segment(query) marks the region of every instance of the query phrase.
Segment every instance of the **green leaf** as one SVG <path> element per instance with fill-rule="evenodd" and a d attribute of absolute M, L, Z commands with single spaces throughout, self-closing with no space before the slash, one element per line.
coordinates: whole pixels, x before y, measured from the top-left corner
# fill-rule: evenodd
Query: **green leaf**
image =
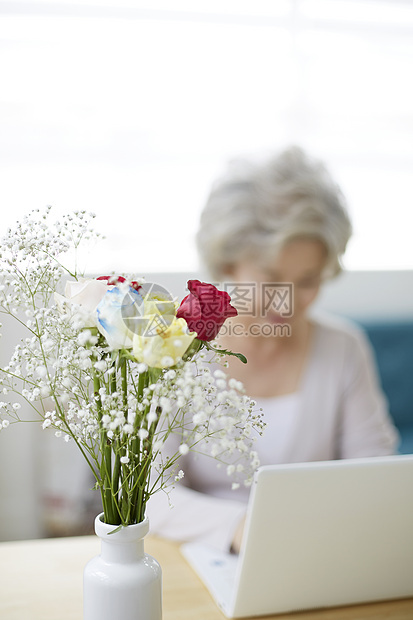
<path fill-rule="evenodd" d="M 214 347 L 207 342 L 204 343 L 207 349 L 213 351 L 222 355 L 225 355 L 237 357 L 242 363 L 246 364 L 247 360 L 246 356 L 241 353 L 232 352 L 232 351 L 224 349 Z"/>
<path fill-rule="evenodd" d="M 121 525 L 120 525 L 116 528 L 113 530 L 109 532 L 108 531 L 108 535 L 111 535 L 116 533 L 122 529 L 123 527 L 122 523 Z"/>
<path fill-rule="evenodd" d="M 247 363 L 247 359 L 246 356 L 240 353 L 237 353 L 229 351 L 225 351 L 225 354 L 234 356 L 238 358 L 241 362 L 245 364 Z"/>

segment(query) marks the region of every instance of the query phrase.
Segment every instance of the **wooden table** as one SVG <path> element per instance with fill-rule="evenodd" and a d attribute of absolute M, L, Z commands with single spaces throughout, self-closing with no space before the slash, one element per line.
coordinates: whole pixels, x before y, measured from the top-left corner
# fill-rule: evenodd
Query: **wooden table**
<path fill-rule="evenodd" d="M 82 620 L 82 579 L 83 567 L 90 558 L 99 553 L 100 543 L 96 536 L 0 543 L 0 620 Z M 178 545 L 154 538 L 147 538 L 144 549 L 159 561 L 163 570 L 163 620 L 224 620 L 223 616 L 198 578 L 180 554 Z M 266 619 L 288 620 L 413 620 L 413 599 L 396 601 L 272 616 Z"/>

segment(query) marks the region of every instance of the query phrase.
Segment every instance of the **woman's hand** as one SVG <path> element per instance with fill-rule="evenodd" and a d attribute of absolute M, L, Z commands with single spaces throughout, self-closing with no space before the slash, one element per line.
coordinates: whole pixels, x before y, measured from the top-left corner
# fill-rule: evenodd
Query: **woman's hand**
<path fill-rule="evenodd" d="M 243 536 L 243 533 L 245 525 L 245 516 L 244 516 L 239 523 L 235 532 L 233 540 L 230 549 L 231 553 L 238 554 L 240 550 Z"/>

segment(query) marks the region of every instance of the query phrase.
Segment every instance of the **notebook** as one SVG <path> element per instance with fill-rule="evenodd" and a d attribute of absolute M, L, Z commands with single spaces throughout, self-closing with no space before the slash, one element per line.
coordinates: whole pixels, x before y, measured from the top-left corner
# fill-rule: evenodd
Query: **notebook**
<path fill-rule="evenodd" d="M 251 492 L 242 547 L 239 556 L 224 553 L 198 543 L 186 543 L 181 548 L 182 553 L 204 582 L 218 605 L 228 618 L 238 618 L 409 597 L 413 596 L 413 455 L 381 457 L 259 467 Z"/>

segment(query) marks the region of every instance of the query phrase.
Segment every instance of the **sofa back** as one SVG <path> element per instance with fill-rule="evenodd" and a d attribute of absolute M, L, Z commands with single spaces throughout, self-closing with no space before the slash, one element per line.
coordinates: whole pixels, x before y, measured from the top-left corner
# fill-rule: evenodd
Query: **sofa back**
<path fill-rule="evenodd" d="M 373 347 L 376 357 L 377 364 L 383 390 L 388 400 L 390 413 L 401 435 L 401 444 L 399 449 L 400 453 L 413 453 L 413 320 L 364 320 L 358 321 L 366 333 Z"/>

